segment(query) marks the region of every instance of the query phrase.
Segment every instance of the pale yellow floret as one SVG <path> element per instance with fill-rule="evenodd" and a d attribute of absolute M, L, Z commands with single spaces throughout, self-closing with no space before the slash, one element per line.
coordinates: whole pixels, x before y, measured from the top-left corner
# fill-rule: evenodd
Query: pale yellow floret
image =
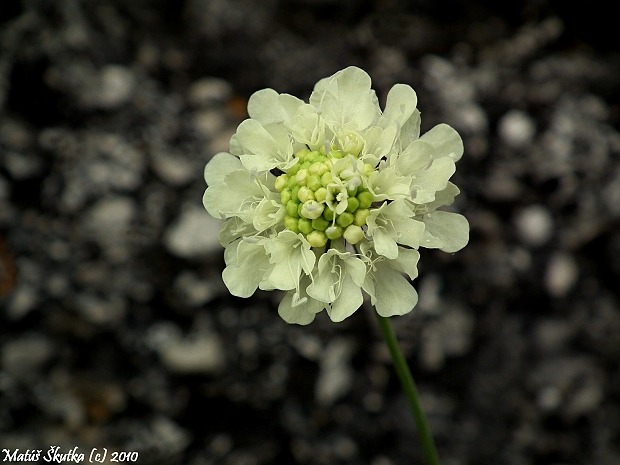
<path fill-rule="evenodd" d="M 345 240 L 352 244 L 356 244 L 361 241 L 364 237 L 364 233 L 361 227 L 353 224 L 350 224 L 344 231 L 343 236 Z"/>
<path fill-rule="evenodd" d="M 328 239 L 326 234 L 324 232 L 315 230 L 309 234 L 307 235 L 307 239 L 311 246 L 314 247 L 322 247 L 326 245 Z"/>

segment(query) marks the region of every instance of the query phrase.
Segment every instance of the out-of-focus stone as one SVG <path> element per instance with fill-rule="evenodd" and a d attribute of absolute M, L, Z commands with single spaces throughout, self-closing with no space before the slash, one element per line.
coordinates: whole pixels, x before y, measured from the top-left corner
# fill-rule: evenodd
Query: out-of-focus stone
<path fill-rule="evenodd" d="M 174 187 L 185 185 L 197 177 L 201 177 L 200 171 L 196 169 L 196 165 L 186 158 L 181 156 L 177 156 L 160 151 L 154 151 L 151 156 L 152 166 L 161 179 L 169 185 Z"/>
<path fill-rule="evenodd" d="M 553 234 L 554 222 L 550 211 L 545 207 L 541 205 L 531 205 L 518 212 L 514 220 L 519 236 L 524 243 L 531 246 L 540 246 L 544 244 L 550 239 Z"/>
<path fill-rule="evenodd" d="M 188 91 L 188 97 L 189 103 L 195 106 L 209 106 L 215 104 L 221 104 L 232 95 L 232 86 L 225 80 L 217 78 L 204 78 L 192 83 Z"/>
<path fill-rule="evenodd" d="M 119 196 L 101 199 L 86 213 L 84 228 L 88 235 L 100 245 L 108 257 L 114 261 L 123 261 L 129 258 L 131 252 L 128 246 L 128 242 L 131 225 L 136 216 L 136 205 L 132 198 Z"/>
<path fill-rule="evenodd" d="M 12 178 L 18 181 L 24 180 L 32 177 L 38 174 L 41 170 L 42 164 L 40 159 L 33 156 L 11 151 L 9 151 L 4 153 L 3 158 L 4 166 L 10 174 Z"/>
<path fill-rule="evenodd" d="M 550 295 L 557 298 L 566 296 L 576 283 L 579 275 L 579 270 L 576 262 L 572 255 L 564 252 L 558 252 L 551 257 L 548 263 L 544 279 L 545 287 Z"/>
<path fill-rule="evenodd" d="M 2 369 L 15 376 L 20 376 L 37 371 L 41 366 L 51 358 L 54 349 L 52 343 L 45 337 L 33 334 L 6 342 L 2 348 L 1 355 Z"/>
<path fill-rule="evenodd" d="M 177 294 L 185 304 L 194 307 L 196 307 L 204 304 L 210 300 L 217 294 L 219 286 L 215 282 L 202 279 L 194 273 L 186 271 L 178 275 L 174 283 L 174 287 Z"/>
<path fill-rule="evenodd" d="M 318 402 L 322 405 L 329 406 L 348 393 L 351 388 L 353 379 L 353 371 L 350 362 L 353 352 L 353 344 L 349 340 L 342 338 L 336 338 L 327 346 L 321 357 L 320 364 L 320 372 L 315 387 L 315 396 Z"/>
<path fill-rule="evenodd" d="M 114 109 L 128 102 L 132 97 L 134 89 L 136 84 L 134 75 L 128 68 L 118 65 L 107 65 L 101 71 L 100 79 L 99 102 L 100 107 L 106 109 Z"/>
<path fill-rule="evenodd" d="M 169 370 L 173 372 L 186 374 L 199 373 L 213 373 L 220 369 L 225 361 L 225 355 L 222 343 L 218 335 L 214 332 L 206 328 L 197 328 L 188 337 L 183 337 L 181 330 L 171 322 L 157 324 L 150 329 L 147 335 L 147 344 L 158 352 L 163 365 Z"/>
<path fill-rule="evenodd" d="M 218 235 L 222 222 L 213 218 L 201 207 L 193 206 L 185 209 L 175 221 L 167 230 L 164 237 L 164 242 L 169 251 L 174 255 L 184 258 L 199 258 L 207 254 L 222 250 L 218 239 Z"/>
<path fill-rule="evenodd" d="M 531 143 L 534 137 L 536 130 L 535 124 L 532 118 L 525 112 L 518 110 L 511 110 L 500 118 L 498 125 L 498 131 L 501 138 L 504 142 L 510 146 L 517 148 L 525 147 Z"/>
<path fill-rule="evenodd" d="M 225 126 L 226 122 L 224 114 L 220 111 L 214 110 L 203 110 L 195 113 L 193 117 L 193 126 L 197 133 L 206 139 L 210 139 L 216 136 L 222 129 Z"/>
<path fill-rule="evenodd" d="M 161 350 L 160 355 L 163 364 L 172 371 L 179 373 L 211 373 L 218 370 L 223 363 L 223 350 L 220 342 L 215 334 L 208 335 L 204 334 L 199 337 L 191 338 L 173 343 Z"/>

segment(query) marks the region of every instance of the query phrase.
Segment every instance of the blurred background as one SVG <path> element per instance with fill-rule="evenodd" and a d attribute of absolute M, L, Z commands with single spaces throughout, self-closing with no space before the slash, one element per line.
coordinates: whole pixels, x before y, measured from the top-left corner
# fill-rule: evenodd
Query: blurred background
<path fill-rule="evenodd" d="M 225 151 L 252 92 L 268 86 L 307 99 L 315 81 L 351 64 L 366 69 L 382 102 L 393 83 L 408 83 L 418 92 L 423 132 L 444 121 L 462 133 L 466 150 L 453 180 L 463 191 L 452 208 L 466 215 L 471 225 L 470 245 L 456 255 L 423 250 L 417 287 L 421 301 L 412 313 L 392 320 L 419 387 L 444 465 L 616 465 L 620 463 L 620 109 L 620 52 L 616 20 L 600 2 L 453 0 L 5 0 L 0 3 L 0 447 L 4 449 L 93 448 L 139 452 L 139 464 L 238 465 L 289 464 L 401 465 L 424 462 L 413 421 L 368 307 L 340 324 L 331 323 L 323 312 L 310 327 L 287 326 L 277 315 L 278 293 L 259 292 L 249 299 L 232 298 L 222 284 L 223 250 L 216 239 L 220 224 L 202 209 L 203 166 L 216 152 Z"/>

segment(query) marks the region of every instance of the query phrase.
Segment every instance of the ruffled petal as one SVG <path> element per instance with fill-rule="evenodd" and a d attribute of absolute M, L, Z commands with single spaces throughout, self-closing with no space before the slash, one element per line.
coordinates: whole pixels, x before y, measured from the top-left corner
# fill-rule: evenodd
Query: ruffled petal
<path fill-rule="evenodd" d="M 435 159 L 429 168 L 418 173 L 412 183 L 413 192 L 412 197 L 413 202 L 417 204 L 422 204 L 432 202 L 435 198 L 435 193 L 446 188 L 448 181 L 457 169 L 454 162 L 449 156 Z"/>
<path fill-rule="evenodd" d="M 458 251 L 467 245 L 469 238 L 469 224 L 466 218 L 459 214 L 449 212 L 437 211 L 422 216 L 422 220 L 425 224 L 424 238 L 421 244 L 427 248 L 437 248 L 445 252 L 452 253 Z"/>
<path fill-rule="evenodd" d="M 289 94 L 278 94 L 274 89 L 263 89 L 253 93 L 248 102 L 248 113 L 251 118 L 258 121 L 264 125 L 271 123 L 282 123 L 289 128 L 291 128 L 299 107 L 305 103 L 303 101 Z"/>
<path fill-rule="evenodd" d="M 244 168 L 238 158 L 226 152 L 220 152 L 213 156 L 205 167 L 204 176 L 205 181 L 208 186 L 213 186 L 217 184 L 223 184 L 226 175 L 232 172 Z"/>
<path fill-rule="evenodd" d="M 375 201 L 391 200 L 402 199 L 410 196 L 411 188 L 411 180 L 409 177 L 399 176 L 393 167 L 387 167 L 382 170 L 373 172 L 369 179 L 368 188 L 373 193 Z"/>
<path fill-rule="evenodd" d="M 413 141 L 418 139 L 420 134 L 421 118 L 419 110 L 415 109 L 412 114 L 405 122 L 400 131 L 400 134 L 398 140 L 398 145 L 397 149 L 400 151 L 405 148 L 409 146 Z"/>
<path fill-rule="evenodd" d="M 394 125 L 399 128 L 410 118 L 416 108 L 417 102 L 417 96 L 415 92 L 410 86 L 403 84 L 395 84 L 388 93 L 384 112 L 378 123 L 380 127 L 384 128 L 390 125 Z"/>
<path fill-rule="evenodd" d="M 314 106 L 307 104 L 303 104 L 298 109 L 297 115 L 295 120 L 291 127 L 292 134 L 297 142 L 308 146 L 309 150 L 317 150 L 324 146 L 326 138 L 326 129 L 324 121 L 317 112 Z"/>
<path fill-rule="evenodd" d="M 249 297 L 255 292 L 261 283 L 265 275 L 271 266 L 262 241 L 252 241 L 240 240 L 226 247 L 225 258 L 227 265 L 222 274 L 223 281 L 233 296 L 234 295 L 240 297 Z M 254 271 L 248 274 L 248 270 Z"/>
<path fill-rule="evenodd" d="M 415 307 L 418 301 L 418 294 L 411 284 L 397 271 L 392 268 L 389 263 L 383 262 L 378 262 L 376 269 L 372 274 L 374 280 L 375 300 L 371 302 L 375 307 L 378 314 L 384 317 L 388 317 L 407 314 Z"/>
<path fill-rule="evenodd" d="M 448 181 L 446 188 L 440 191 L 435 194 L 435 200 L 426 204 L 427 211 L 431 212 L 442 206 L 447 206 L 451 205 L 454 201 L 455 197 L 461 192 L 456 185 Z"/>
<path fill-rule="evenodd" d="M 302 234 L 297 234 L 289 230 L 286 230 L 281 232 L 275 237 L 265 242 L 265 248 L 270 257 L 270 263 L 274 266 L 267 279 L 274 288 L 284 290 L 298 289 L 302 271 L 308 275 L 312 272 L 316 259 L 315 255 L 311 250 L 311 246 Z"/>
<path fill-rule="evenodd" d="M 396 168 L 399 173 L 405 176 L 412 176 L 418 172 L 426 169 L 430 166 L 432 161 L 436 154 L 436 149 L 429 143 L 418 139 L 410 144 L 398 157 L 396 163 Z"/>
<path fill-rule="evenodd" d="M 326 308 L 328 315 L 333 322 L 340 322 L 352 315 L 363 304 L 363 297 L 360 285 L 355 283 L 351 275 L 347 274 L 342 279 L 340 294 L 339 296 L 332 305 Z"/>
<path fill-rule="evenodd" d="M 416 305 L 418 300 L 418 296 L 416 291 L 394 266 L 398 268 L 402 268 L 402 263 L 394 260 L 378 259 L 374 256 L 374 252 L 367 243 L 363 245 L 362 251 L 369 259 L 372 264 L 371 268 L 367 273 L 365 280 L 362 287 L 371 297 L 371 304 L 374 305 L 378 314 L 384 317 L 399 315 L 403 315 L 411 311 Z"/>
<path fill-rule="evenodd" d="M 364 135 L 365 143 L 362 152 L 362 158 L 364 162 L 368 163 L 373 167 L 378 165 L 381 159 L 385 157 L 389 159 L 398 133 L 396 126 L 390 126 L 383 128 L 374 126 L 365 131 Z"/>
<path fill-rule="evenodd" d="M 258 231 L 253 226 L 253 225 L 242 220 L 238 217 L 233 217 L 226 220 L 222 226 L 218 235 L 218 240 L 223 247 L 228 247 L 229 244 L 242 237 L 251 236 L 255 235 Z"/>
<path fill-rule="evenodd" d="M 394 260 L 390 261 L 390 265 L 396 270 L 400 272 L 408 275 L 411 280 L 415 279 L 418 275 L 418 271 L 417 266 L 420 256 L 419 252 L 416 250 L 403 248 L 399 248 L 398 258 Z"/>
<path fill-rule="evenodd" d="M 374 91 L 370 88 L 371 80 L 367 73 L 356 67 L 348 67 L 330 77 L 320 80 L 316 85 L 310 97 L 310 104 L 321 111 L 321 115 L 329 127 L 341 129 L 360 130 L 366 129 L 378 119 L 380 111 Z"/>
<path fill-rule="evenodd" d="M 278 307 L 278 313 L 285 322 L 292 324 L 306 325 L 310 323 L 314 320 L 316 314 L 323 310 L 325 304 L 314 299 L 308 296 L 304 290 L 310 281 L 308 277 L 304 276 L 301 280 L 299 294 L 295 291 L 291 290 L 287 292 Z"/>
<path fill-rule="evenodd" d="M 462 140 L 458 132 L 447 124 L 442 123 L 437 125 L 422 136 L 420 139 L 425 141 L 434 146 L 439 157 L 449 157 L 455 162 L 461 158 L 464 152 L 464 148 Z"/>
<path fill-rule="evenodd" d="M 286 170 L 298 161 L 292 156 L 293 152 L 293 147 L 287 130 L 284 126 L 272 123 L 263 126 L 258 120 L 249 119 L 242 122 L 237 129 L 236 138 L 238 142 L 245 150 L 240 158 L 243 165 L 248 171 L 261 172 L 268 171 L 274 168 Z"/>
<path fill-rule="evenodd" d="M 227 218 L 233 216 L 238 216 L 248 209 L 250 204 L 257 199 L 264 198 L 264 192 L 257 183 L 253 182 L 249 173 L 245 170 L 236 170 L 226 175 L 224 183 L 217 183 L 207 188 L 203 196 L 203 204 L 210 215 L 219 218 Z"/>

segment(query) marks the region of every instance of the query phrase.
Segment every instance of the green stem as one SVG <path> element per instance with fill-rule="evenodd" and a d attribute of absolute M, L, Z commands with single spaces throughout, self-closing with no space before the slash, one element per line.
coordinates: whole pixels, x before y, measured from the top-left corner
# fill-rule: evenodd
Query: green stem
<path fill-rule="evenodd" d="M 388 318 L 383 317 L 374 312 L 377 318 L 382 335 L 387 345 L 397 373 L 410 404 L 427 461 L 429 465 L 439 465 L 439 460 L 435 445 L 424 413 L 420 404 L 419 395 L 410 370 L 399 348 L 395 335 Z"/>

